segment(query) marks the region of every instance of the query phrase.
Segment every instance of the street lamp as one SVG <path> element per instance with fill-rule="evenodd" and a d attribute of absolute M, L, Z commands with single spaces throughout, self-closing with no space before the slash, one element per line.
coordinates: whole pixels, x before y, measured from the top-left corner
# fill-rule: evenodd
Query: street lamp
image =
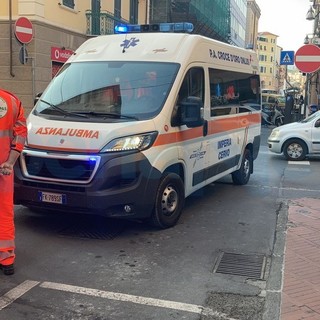
<path fill-rule="evenodd" d="M 312 3 L 313 1 L 313 5 L 311 5 L 306 15 L 306 20 L 307 20 L 311 21 L 316 19 L 319 15 L 320 11 L 319 10 L 320 3 L 319 0 L 311 0 Z"/>
<path fill-rule="evenodd" d="M 319 34 L 319 30 L 315 30 L 318 32 L 314 33 L 310 33 L 306 34 L 305 38 L 304 39 L 304 44 L 308 44 L 313 43 L 313 44 L 317 44 L 319 43 L 314 43 L 318 38 Z"/>
<path fill-rule="evenodd" d="M 306 18 L 306 19 L 310 21 L 315 19 L 317 14 L 315 14 L 315 12 L 312 5 L 311 7 L 310 5 L 310 7 L 307 13 Z"/>
<path fill-rule="evenodd" d="M 313 2 L 308 11 L 306 17 L 306 19 L 310 21 L 314 20 L 313 29 L 313 33 L 310 39 L 307 34 L 304 40 L 304 44 L 309 44 L 310 42 L 316 45 L 320 45 L 320 41 L 319 36 L 320 38 L 320 30 L 319 25 L 320 19 L 319 20 L 320 9 L 320 0 L 310 0 L 310 2 Z"/>
<path fill-rule="evenodd" d="M 308 33 L 304 39 L 304 44 L 309 44 L 309 40 Z"/>

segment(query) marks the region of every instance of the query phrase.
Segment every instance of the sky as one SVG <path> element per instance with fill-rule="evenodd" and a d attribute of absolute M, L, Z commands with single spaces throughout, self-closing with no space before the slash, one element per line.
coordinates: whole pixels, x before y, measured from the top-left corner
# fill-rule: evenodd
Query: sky
<path fill-rule="evenodd" d="M 304 40 L 307 33 L 311 34 L 313 31 L 313 21 L 306 20 L 306 15 L 312 3 L 310 0 L 256 0 L 256 2 L 260 8 L 261 12 L 261 16 L 259 20 L 258 31 L 261 32 L 269 32 L 278 35 L 277 44 L 285 51 L 297 51 L 300 47 L 304 45 Z"/>

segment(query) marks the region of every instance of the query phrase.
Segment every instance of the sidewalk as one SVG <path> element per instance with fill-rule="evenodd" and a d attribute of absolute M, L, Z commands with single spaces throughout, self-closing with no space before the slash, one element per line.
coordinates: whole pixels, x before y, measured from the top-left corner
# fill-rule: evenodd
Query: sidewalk
<path fill-rule="evenodd" d="M 288 220 L 285 255 L 284 281 L 282 295 L 281 316 L 281 320 L 300 320 L 304 319 L 311 320 L 320 320 L 320 199 L 302 198 L 293 200 L 289 204 Z"/>

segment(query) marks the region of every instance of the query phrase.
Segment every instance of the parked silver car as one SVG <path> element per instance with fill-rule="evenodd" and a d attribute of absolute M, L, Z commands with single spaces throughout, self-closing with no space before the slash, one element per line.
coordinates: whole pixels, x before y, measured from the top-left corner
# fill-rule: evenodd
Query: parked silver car
<path fill-rule="evenodd" d="M 268 146 L 270 151 L 280 154 L 283 153 L 286 159 L 295 161 L 304 160 L 307 155 L 311 155 L 320 154 L 320 110 L 301 121 L 288 124 L 273 129 L 268 139 Z"/>

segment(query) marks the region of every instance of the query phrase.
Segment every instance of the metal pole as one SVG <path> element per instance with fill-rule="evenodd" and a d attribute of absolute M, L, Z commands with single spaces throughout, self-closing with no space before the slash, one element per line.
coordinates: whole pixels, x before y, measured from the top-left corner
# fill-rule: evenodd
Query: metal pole
<path fill-rule="evenodd" d="M 304 107 L 303 115 L 305 119 L 306 115 L 307 117 L 307 108 L 309 104 L 309 98 L 308 94 L 309 84 L 309 73 L 306 73 L 305 90 Z"/>
<path fill-rule="evenodd" d="M 33 99 L 34 99 L 36 94 L 35 93 L 35 60 L 34 58 L 30 58 L 32 62 L 32 91 Z"/>
<path fill-rule="evenodd" d="M 15 77 L 15 74 L 13 72 L 13 52 L 12 35 L 12 0 L 9 0 L 9 34 L 10 40 L 9 38 L 10 52 L 10 75 L 13 77 Z"/>

